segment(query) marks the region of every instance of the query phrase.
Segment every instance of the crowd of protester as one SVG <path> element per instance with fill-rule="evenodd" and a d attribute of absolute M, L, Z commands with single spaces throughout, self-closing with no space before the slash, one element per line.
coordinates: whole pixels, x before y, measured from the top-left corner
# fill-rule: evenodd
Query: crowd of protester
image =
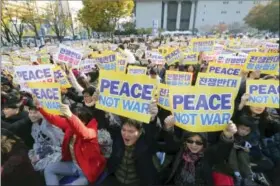
<path fill-rule="evenodd" d="M 60 116 L 47 113 L 36 98 L 27 92 L 21 91 L 18 85 L 14 83 L 12 75 L 4 71 L 1 72 L 1 181 L 3 186 L 15 186 L 26 185 L 31 186 L 50 185 L 83 185 L 106 186 L 150 186 L 154 185 L 199 186 L 219 186 L 234 185 L 238 186 L 269 185 L 279 185 L 280 167 L 280 109 L 248 106 L 246 104 L 249 95 L 245 93 L 246 79 L 279 79 L 279 77 L 262 74 L 258 72 L 251 72 L 243 74 L 242 81 L 235 103 L 235 109 L 231 121 L 223 131 L 198 133 L 184 131 L 176 126 L 171 112 L 157 106 L 156 100 L 150 104 L 151 119 L 149 124 L 144 124 L 132 118 L 126 118 L 95 108 L 99 93 L 97 87 L 99 75 L 99 68 L 97 67 L 87 74 L 83 74 L 77 69 L 70 69 L 66 64 L 59 64 L 66 73 L 73 87 L 61 91 L 62 103 Z M 208 65 L 199 54 L 197 65 L 181 65 L 179 61 L 172 65 L 158 66 L 149 62 L 144 64 L 145 55 L 138 57 L 126 48 L 128 44 L 135 41 L 120 42 L 117 50 L 122 49 L 128 57 L 129 65 L 134 65 L 147 67 L 147 75 L 164 84 L 166 70 L 189 72 L 193 73 L 192 85 L 195 85 L 198 73 L 204 72 Z M 159 47 L 147 44 L 148 48 L 155 48 Z"/>

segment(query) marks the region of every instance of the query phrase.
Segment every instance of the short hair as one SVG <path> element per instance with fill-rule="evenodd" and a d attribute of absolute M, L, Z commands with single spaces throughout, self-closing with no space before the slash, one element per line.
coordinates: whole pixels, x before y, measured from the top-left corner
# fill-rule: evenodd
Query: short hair
<path fill-rule="evenodd" d="M 143 126 L 142 122 L 139 122 L 139 121 L 128 118 L 126 118 L 123 123 L 122 126 L 127 125 L 135 127 L 137 130 L 142 131 L 143 131 Z"/>
<path fill-rule="evenodd" d="M 91 97 L 95 92 L 97 90 L 92 86 L 91 86 L 87 88 L 82 91 L 82 94 L 88 93 Z"/>

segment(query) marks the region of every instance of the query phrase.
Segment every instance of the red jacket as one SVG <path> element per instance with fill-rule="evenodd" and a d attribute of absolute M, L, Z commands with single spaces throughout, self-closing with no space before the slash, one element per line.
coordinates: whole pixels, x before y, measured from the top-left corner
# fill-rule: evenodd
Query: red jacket
<path fill-rule="evenodd" d="M 76 140 L 74 146 L 74 151 L 77 162 L 90 183 L 94 183 L 103 171 L 107 162 L 101 153 L 98 142 L 97 135 L 97 123 L 95 119 L 92 119 L 86 126 L 73 114 L 69 119 L 59 116 L 50 114 L 46 112 L 41 108 L 39 111 L 49 123 L 53 124 L 62 129 L 65 133 L 63 142 L 62 147 L 62 161 L 72 161 L 69 146 L 70 140 L 73 135 L 76 134 Z"/>

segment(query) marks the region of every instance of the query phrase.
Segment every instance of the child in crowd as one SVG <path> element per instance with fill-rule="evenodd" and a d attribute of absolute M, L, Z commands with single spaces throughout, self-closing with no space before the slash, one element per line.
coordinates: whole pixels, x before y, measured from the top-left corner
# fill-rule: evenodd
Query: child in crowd
<path fill-rule="evenodd" d="M 237 132 L 234 136 L 234 146 L 231 151 L 229 158 L 229 163 L 234 172 L 235 179 L 236 183 L 236 186 L 240 186 L 243 183 L 244 186 L 254 185 L 253 181 L 252 183 L 253 178 L 252 169 L 251 171 L 250 165 L 249 150 L 250 152 L 251 145 L 248 141 L 248 137 L 251 132 L 253 129 L 251 122 L 248 117 L 244 116 L 240 116 L 235 122 L 237 125 Z"/>
<path fill-rule="evenodd" d="M 52 163 L 59 162 L 61 159 L 61 147 L 64 135 L 63 131 L 62 130 L 55 126 L 48 123 L 43 117 L 35 106 L 30 106 L 29 111 L 29 119 L 30 119 L 32 123 L 32 127 L 31 134 L 34 140 L 33 149 L 30 150 L 28 154 L 31 161 L 35 170 L 38 171 L 43 171 L 47 166 L 48 165 Z"/>

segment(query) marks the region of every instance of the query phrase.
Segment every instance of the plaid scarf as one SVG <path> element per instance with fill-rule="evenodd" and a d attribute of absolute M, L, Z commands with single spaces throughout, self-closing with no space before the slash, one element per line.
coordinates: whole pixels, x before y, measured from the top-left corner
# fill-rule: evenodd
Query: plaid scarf
<path fill-rule="evenodd" d="M 203 152 L 196 153 L 192 153 L 189 149 L 186 149 L 182 156 L 182 157 L 184 161 L 184 165 L 183 167 L 184 171 L 181 171 L 187 173 L 184 175 L 180 175 L 185 177 L 185 181 L 189 183 L 195 183 L 195 164 L 202 156 L 203 158 Z"/>

